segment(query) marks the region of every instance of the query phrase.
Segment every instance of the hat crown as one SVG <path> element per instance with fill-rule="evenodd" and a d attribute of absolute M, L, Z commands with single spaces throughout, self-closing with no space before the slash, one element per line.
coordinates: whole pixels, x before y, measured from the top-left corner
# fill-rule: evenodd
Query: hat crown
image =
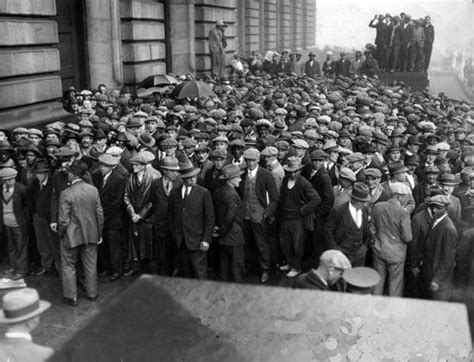
<path fill-rule="evenodd" d="M 361 182 L 355 182 L 353 186 L 351 194 L 351 197 L 356 200 L 361 201 L 367 201 L 368 199 L 369 193 L 370 191 L 367 185 Z"/>
<path fill-rule="evenodd" d="M 178 171 L 180 168 L 178 159 L 175 157 L 169 156 L 167 156 L 163 158 L 161 167 L 165 169 L 174 170 Z"/>
<path fill-rule="evenodd" d="M 24 288 L 6 294 L 3 298 L 3 312 L 6 319 L 11 318 L 9 319 L 20 318 L 36 311 L 40 308 L 39 300 L 40 301 L 38 292 L 34 289 L 30 288 Z"/>
<path fill-rule="evenodd" d="M 229 165 L 225 165 L 222 169 L 222 178 L 225 179 L 229 179 L 233 178 L 238 177 L 242 174 L 242 171 L 238 165 L 234 164 L 227 164 Z"/>

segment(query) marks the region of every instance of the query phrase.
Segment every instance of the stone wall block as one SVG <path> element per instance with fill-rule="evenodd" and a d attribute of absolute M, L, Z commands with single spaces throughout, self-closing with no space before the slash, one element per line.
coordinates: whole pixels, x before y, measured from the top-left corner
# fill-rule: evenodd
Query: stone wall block
<path fill-rule="evenodd" d="M 122 60 L 125 62 L 135 62 L 156 60 L 165 58 L 166 56 L 165 43 L 154 42 L 156 43 L 147 43 L 125 44 L 122 45 Z"/>
<path fill-rule="evenodd" d="M 58 43 L 58 38 L 57 25 L 55 21 L 41 20 L 0 20 L 0 46 L 5 45 L 34 45 L 41 44 Z"/>
<path fill-rule="evenodd" d="M 165 35 L 164 24 L 160 23 L 135 21 L 133 22 L 122 22 L 121 27 L 122 40 L 143 40 L 164 39 Z"/>
<path fill-rule="evenodd" d="M 235 22 L 236 18 L 236 11 L 229 9 L 213 8 L 197 7 L 195 9 L 195 20 L 198 21 L 214 22 L 218 20 L 221 20 L 225 22 Z"/>
<path fill-rule="evenodd" d="M 11 107 L 27 105 L 28 104 L 51 100 L 62 96 L 61 91 L 61 80 L 59 76 L 43 76 L 39 77 L 35 77 L 22 79 L 21 80 L 17 79 L 10 81 L 6 81 L 0 82 L 0 109 L 11 108 Z"/>
<path fill-rule="evenodd" d="M 140 1 L 132 1 L 122 0 L 120 4 L 120 15 L 122 18 L 145 19 L 164 20 L 164 8 L 163 4 L 158 2 Z"/>
<path fill-rule="evenodd" d="M 134 84 L 140 82 L 147 77 L 154 74 L 166 73 L 166 63 L 159 61 L 156 62 L 139 64 L 129 65 L 123 65 L 124 82 L 128 84 Z"/>
<path fill-rule="evenodd" d="M 56 4 L 55 0 L 2 0 L 0 3 L 0 14 L 21 15 L 33 15 L 56 16 Z"/>
<path fill-rule="evenodd" d="M 207 24 L 200 23 L 202 24 L 196 24 L 195 30 L 195 34 L 196 38 L 204 38 L 202 37 L 208 38 L 209 32 L 211 30 L 215 28 L 215 24 Z M 231 25 L 225 29 L 225 36 L 228 37 L 233 37 L 237 36 L 238 31 L 238 27 L 234 25 Z"/>
<path fill-rule="evenodd" d="M 56 49 L 32 49 L 30 50 L 0 50 L 0 77 L 7 77 L 40 73 L 60 71 L 60 64 L 59 51 Z"/>
<path fill-rule="evenodd" d="M 195 0 L 194 3 L 196 5 L 211 5 L 215 6 L 224 7 L 236 8 L 242 0 Z"/>

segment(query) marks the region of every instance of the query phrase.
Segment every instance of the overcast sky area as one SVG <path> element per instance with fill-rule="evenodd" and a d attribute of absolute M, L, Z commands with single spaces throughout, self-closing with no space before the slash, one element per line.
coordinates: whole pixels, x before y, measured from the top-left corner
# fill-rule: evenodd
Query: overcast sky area
<path fill-rule="evenodd" d="M 368 27 L 370 20 L 377 14 L 384 14 L 399 15 L 402 11 L 416 19 L 430 15 L 435 29 L 435 35 L 434 52 L 445 53 L 447 48 L 459 50 L 466 49 L 469 54 L 473 52 L 474 23 L 473 19 L 474 5 L 471 0 L 436 0 L 432 1 L 402 0 L 393 1 L 381 0 L 317 0 L 316 46 L 321 48 L 327 45 L 332 46 L 339 46 L 350 49 L 363 49 L 365 44 L 374 42 L 376 30 Z M 471 42 L 469 47 L 469 38 Z"/>

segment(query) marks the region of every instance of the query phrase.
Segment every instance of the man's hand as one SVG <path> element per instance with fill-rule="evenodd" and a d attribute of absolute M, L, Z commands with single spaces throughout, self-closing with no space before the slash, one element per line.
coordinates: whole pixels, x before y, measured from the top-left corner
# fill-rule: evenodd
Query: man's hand
<path fill-rule="evenodd" d="M 57 233 L 57 223 L 50 223 L 50 227 L 53 232 Z"/>
<path fill-rule="evenodd" d="M 417 278 L 418 277 L 420 273 L 420 270 L 417 266 L 416 268 L 412 268 L 412 272 L 415 278 Z"/>
<path fill-rule="evenodd" d="M 132 216 L 132 221 L 133 223 L 137 223 L 140 219 L 141 217 L 138 215 L 136 214 Z"/>
<path fill-rule="evenodd" d="M 102 244 L 103 240 L 102 236 L 101 238 L 100 236 L 98 243 L 97 242 L 98 245 Z"/>
<path fill-rule="evenodd" d="M 200 244 L 200 249 L 203 253 L 204 252 L 208 251 L 209 247 L 210 246 L 208 242 L 204 241 L 203 240 Z"/>
<path fill-rule="evenodd" d="M 430 289 L 431 291 L 435 292 L 439 290 L 439 284 L 438 284 L 435 282 L 431 282 Z"/>

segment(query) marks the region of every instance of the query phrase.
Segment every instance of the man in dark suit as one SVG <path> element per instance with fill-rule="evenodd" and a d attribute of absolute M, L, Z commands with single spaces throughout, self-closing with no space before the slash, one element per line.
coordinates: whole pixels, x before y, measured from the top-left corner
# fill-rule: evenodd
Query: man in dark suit
<path fill-rule="evenodd" d="M 99 265 L 103 269 L 100 273 L 104 274 L 110 271 L 111 275 L 110 280 L 114 281 L 120 278 L 123 272 L 123 262 L 122 239 L 124 211 L 123 199 L 127 180 L 124 176 L 119 173 L 117 167 L 120 160 L 108 154 L 103 154 L 98 157 L 99 165 L 99 172 L 93 173 L 92 177 L 94 184 L 98 190 L 104 215 L 103 243 L 99 245 Z"/>
<path fill-rule="evenodd" d="M 28 240 L 27 233 L 28 215 L 27 190 L 25 186 L 15 181 L 18 172 L 12 168 L 4 168 L 0 170 L 0 179 L 2 182 L 2 200 L 0 203 L 0 215 L 2 218 L 0 233 L 2 236 L 2 240 L 6 240 L 8 244 L 10 268 L 5 272 L 10 279 L 16 280 L 27 276 L 28 272 Z"/>
<path fill-rule="evenodd" d="M 51 357 L 54 351 L 50 348 L 36 344 L 32 340 L 31 332 L 39 325 L 40 315 L 52 305 L 48 301 L 40 300 L 37 290 L 30 288 L 24 288 L 18 290 L 12 291 L 4 295 L 2 301 L 2 310 L 0 310 L 0 324 L 6 325 L 5 337 L 0 340 L 0 361 L 46 361 Z"/>
<path fill-rule="evenodd" d="M 384 20 L 384 17 L 381 13 L 379 16 L 375 15 L 373 19 L 369 22 L 369 27 L 376 29 L 376 33 L 375 44 L 377 46 L 376 51 L 376 58 L 382 70 L 386 69 L 385 68 L 385 56 L 387 47 L 389 44 L 389 37 L 387 40 L 387 33 L 390 29 Z"/>
<path fill-rule="evenodd" d="M 401 69 L 404 72 L 409 70 L 410 58 L 410 51 L 413 44 L 413 27 L 411 23 L 411 18 L 407 15 L 404 20 L 401 26 L 402 27 L 401 34 L 400 62 Z"/>
<path fill-rule="evenodd" d="M 89 300 L 95 301 L 98 295 L 97 284 L 97 244 L 100 242 L 104 223 L 104 217 L 98 190 L 93 186 L 85 182 L 82 178 L 86 171 L 86 167 L 81 161 L 74 161 L 67 169 L 70 186 L 61 192 L 59 202 L 58 225 L 58 232 L 60 240 L 63 294 L 63 303 L 72 306 L 77 306 L 77 292 L 76 265 L 79 257 L 82 263 L 85 279 L 85 288 Z"/>
<path fill-rule="evenodd" d="M 365 206 L 370 199 L 369 192 L 369 188 L 364 184 L 360 182 L 355 182 L 351 194 L 351 200 L 347 203 L 341 205 L 331 210 L 324 229 L 324 237 L 328 248 L 341 250 L 348 258 L 353 266 L 364 266 L 367 252 L 367 246 L 369 238 L 369 233 L 368 214 Z"/>
<path fill-rule="evenodd" d="M 36 178 L 33 182 L 31 190 L 31 214 L 33 218 L 33 224 L 35 232 L 37 248 L 41 258 L 41 269 L 35 272 L 35 275 L 40 276 L 49 273 L 56 267 L 58 274 L 61 270 L 60 263 L 59 242 L 57 235 L 50 229 L 51 215 L 51 209 L 44 205 L 50 205 L 53 186 L 52 176 L 50 174 L 50 169 L 46 160 L 40 159 L 33 168 L 34 173 Z"/>
<path fill-rule="evenodd" d="M 179 177 L 179 163 L 177 158 L 167 156 L 162 161 L 160 168 L 163 173 L 162 177 L 153 181 L 151 189 L 151 197 L 154 215 L 154 244 L 157 250 L 158 262 L 158 275 L 172 276 L 173 268 L 173 260 L 176 253 L 175 246 L 171 237 L 169 225 L 168 206 L 170 195 L 173 189 L 181 188 L 183 182 Z"/>
<path fill-rule="evenodd" d="M 301 175 L 301 170 L 304 166 L 301 163 L 301 159 L 295 156 L 288 157 L 288 164 L 283 167 L 287 174 L 283 180 L 278 210 L 280 225 L 280 244 L 287 263 L 286 265 L 280 267 L 280 270 L 288 272 L 286 276 L 291 279 L 300 274 L 302 270 L 302 263 L 304 251 L 305 231 L 305 217 L 310 216 L 321 201 L 320 197 L 307 179 Z"/>
<path fill-rule="evenodd" d="M 314 53 L 310 52 L 308 55 L 309 59 L 305 64 L 305 74 L 309 77 L 313 78 L 322 76 L 321 75 L 321 68 L 319 62 L 315 60 L 316 55 Z"/>
<path fill-rule="evenodd" d="M 212 197 L 209 191 L 201 186 L 197 185 L 197 176 L 200 172 L 200 169 L 194 168 L 191 162 L 187 162 L 180 166 L 181 177 L 183 180 L 183 186 L 172 191 L 170 195 L 168 207 L 168 213 L 171 220 L 169 224 L 171 234 L 177 249 L 179 261 L 183 276 L 188 278 L 195 277 L 199 279 L 207 279 L 207 253 L 212 239 L 215 217 Z"/>
<path fill-rule="evenodd" d="M 335 62 L 335 70 L 336 76 L 345 76 L 343 77 L 349 76 L 349 72 L 351 63 L 346 57 L 346 53 L 341 51 L 340 55 L 340 59 Z"/>
<path fill-rule="evenodd" d="M 225 184 L 214 192 L 213 197 L 216 214 L 216 222 L 215 235 L 217 235 L 219 244 L 219 253 L 221 277 L 223 281 L 229 281 L 242 282 L 245 265 L 244 240 L 242 231 L 243 217 L 243 213 L 242 202 L 236 190 L 241 181 L 241 176 L 243 172 L 237 164 L 230 164 L 223 167 L 221 179 L 225 180 Z"/>
<path fill-rule="evenodd" d="M 260 152 L 254 148 L 248 148 L 243 155 L 247 166 L 247 170 L 243 176 L 240 186 L 240 194 L 243 200 L 244 214 L 244 237 L 247 242 L 253 239 L 257 248 L 259 262 L 262 272 L 260 281 L 265 284 L 269 279 L 270 271 L 272 263 L 271 256 L 271 249 L 268 237 L 270 225 L 275 222 L 274 214 L 277 207 L 278 195 L 276 185 L 270 171 L 263 168 L 258 165 L 260 158 Z"/>

